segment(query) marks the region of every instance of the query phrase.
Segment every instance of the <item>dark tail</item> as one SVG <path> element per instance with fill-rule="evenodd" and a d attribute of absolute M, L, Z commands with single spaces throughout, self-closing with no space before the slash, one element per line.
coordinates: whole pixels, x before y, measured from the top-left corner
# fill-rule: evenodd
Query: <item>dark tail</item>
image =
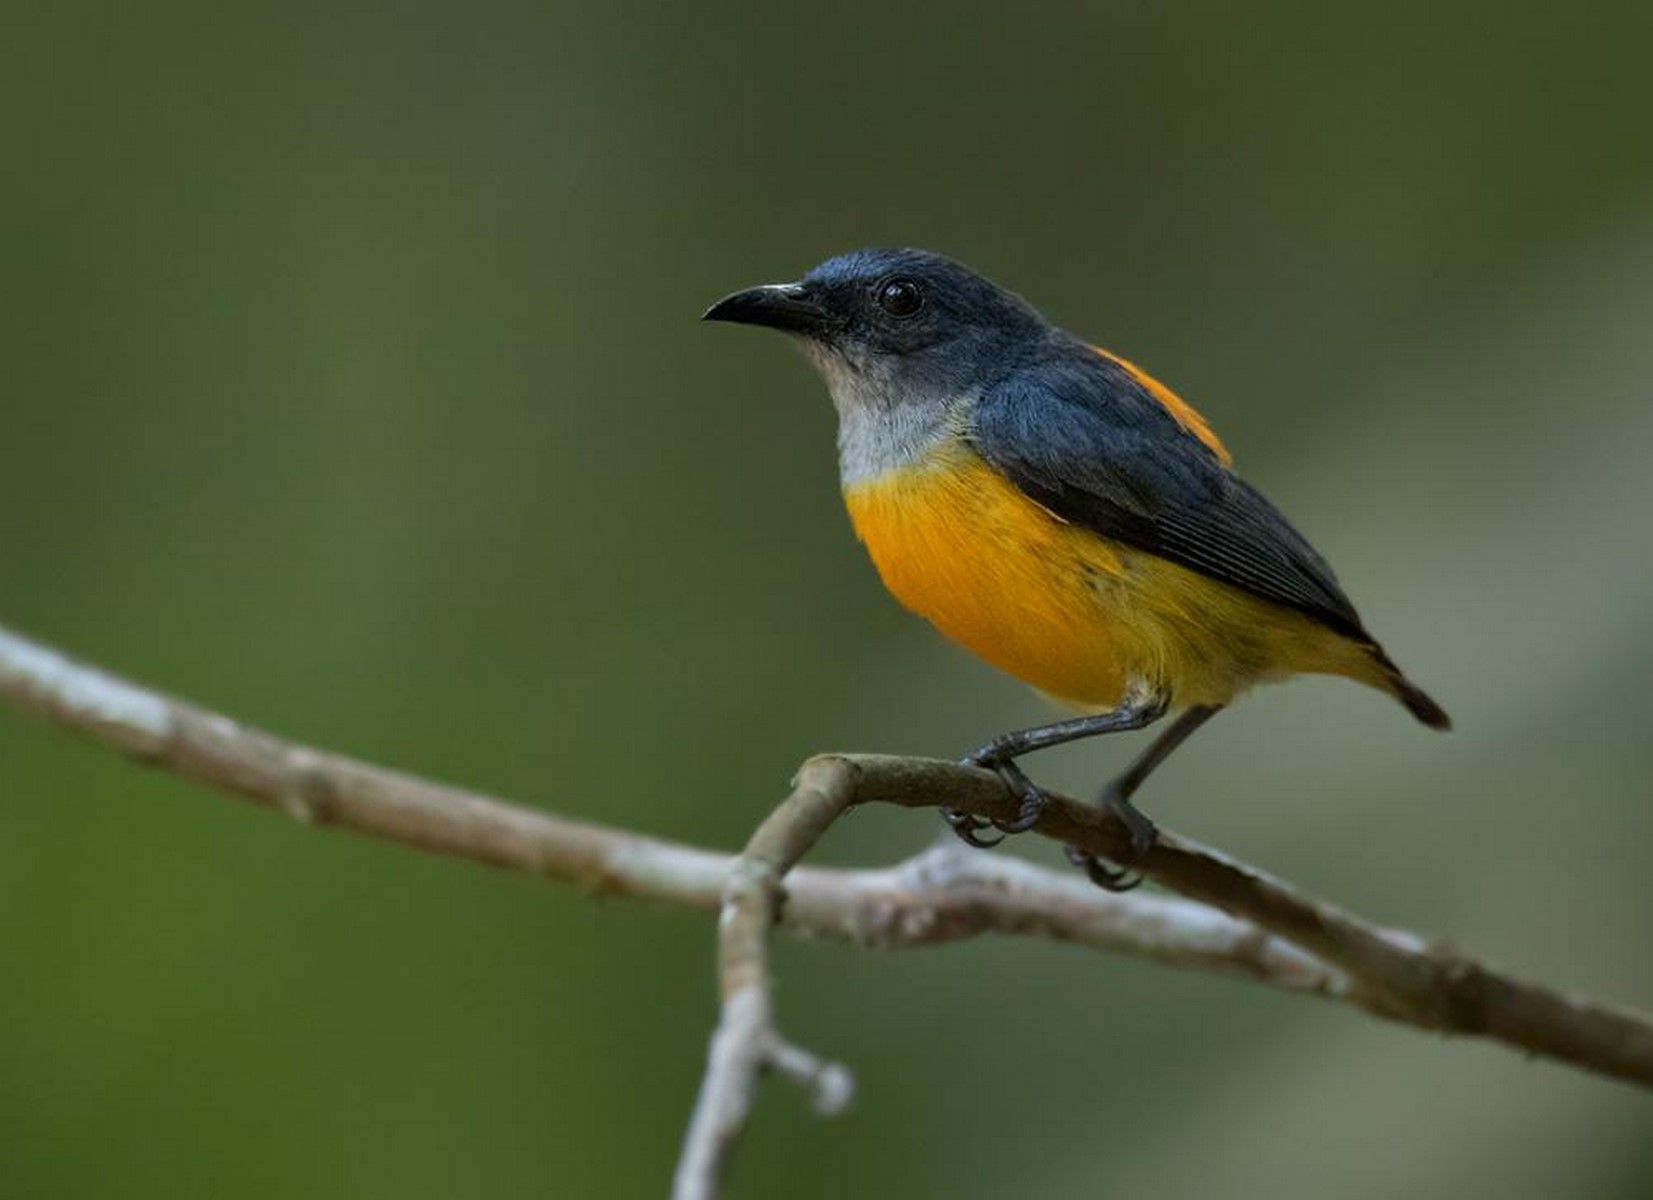
<path fill-rule="evenodd" d="M 1417 719 L 1430 728 L 1444 731 L 1452 728 L 1451 718 L 1430 696 L 1402 676 L 1395 677 L 1396 696 Z"/>
<path fill-rule="evenodd" d="M 1404 676 L 1400 670 L 1380 647 L 1374 645 L 1372 649 L 1387 673 L 1387 682 L 1392 693 L 1417 720 L 1432 729 L 1445 731 L 1452 728 L 1451 718 L 1430 696 Z"/>

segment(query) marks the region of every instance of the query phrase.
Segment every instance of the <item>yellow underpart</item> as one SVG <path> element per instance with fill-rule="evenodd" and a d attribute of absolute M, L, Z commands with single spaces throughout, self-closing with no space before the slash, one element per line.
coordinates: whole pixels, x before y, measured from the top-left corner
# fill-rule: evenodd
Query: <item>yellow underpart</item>
<path fill-rule="evenodd" d="M 1088 711 L 1114 707 L 1131 688 L 1147 688 L 1176 705 L 1223 704 L 1256 682 L 1299 673 L 1341 674 L 1383 688 L 1383 674 L 1365 649 L 1302 615 L 1063 521 L 1029 499 L 961 442 L 953 444 L 921 463 L 845 489 L 851 519 L 888 589 L 905 605 L 981 658 L 1072 707 Z"/>

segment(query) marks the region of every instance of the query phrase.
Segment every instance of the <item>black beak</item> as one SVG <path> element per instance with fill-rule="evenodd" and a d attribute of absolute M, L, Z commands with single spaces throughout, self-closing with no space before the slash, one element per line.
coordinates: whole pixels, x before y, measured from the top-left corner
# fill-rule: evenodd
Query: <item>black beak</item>
<path fill-rule="evenodd" d="M 703 320 L 763 326 L 795 334 L 816 335 L 824 332 L 837 322 L 832 314 L 813 298 L 805 285 L 792 283 L 767 285 L 736 292 L 721 299 L 703 313 Z"/>

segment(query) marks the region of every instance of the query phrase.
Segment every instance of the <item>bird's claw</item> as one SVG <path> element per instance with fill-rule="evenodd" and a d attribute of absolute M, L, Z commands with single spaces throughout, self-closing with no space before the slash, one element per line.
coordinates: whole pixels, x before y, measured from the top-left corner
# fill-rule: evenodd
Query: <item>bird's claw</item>
<path fill-rule="evenodd" d="M 1158 830 L 1154 823 L 1132 804 L 1120 788 L 1110 785 L 1098 799 L 1098 807 L 1114 816 L 1126 829 L 1128 840 L 1128 854 L 1121 861 L 1121 866 L 1114 866 L 1072 845 L 1064 848 L 1069 862 L 1082 869 L 1095 885 L 1111 892 L 1125 892 L 1140 886 L 1144 877 L 1127 869 L 1133 864 L 1140 862 L 1153 847 L 1158 837 Z"/>
<path fill-rule="evenodd" d="M 1043 811 L 1043 797 L 1036 802 L 1024 800 L 1016 818 L 1008 821 L 992 819 L 990 823 L 1003 834 L 1010 835 L 1026 832 L 1036 825 Z"/>
<path fill-rule="evenodd" d="M 983 838 L 980 831 L 992 827 L 993 823 L 986 819 L 948 807 L 944 807 L 939 810 L 943 818 L 956 836 L 969 846 L 980 849 L 989 849 L 1001 843 L 1004 837 Z"/>
<path fill-rule="evenodd" d="M 1141 885 L 1143 876 L 1123 868 L 1115 867 L 1075 846 L 1069 845 L 1064 847 L 1064 853 L 1071 864 L 1083 870 L 1092 883 L 1108 892 L 1119 893 L 1130 891 Z"/>
<path fill-rule="evenodd" d="M 987 752 L 978 752 L 960 761 L 964 764 L 995 772 L 1020 803 L 1017 816 L 1009 820 L 984 818 L 947 807 L 940 812 L 955 834 L 969 846 L 986 849 L 1002 843 L 1004 836 L 1025 832 L 1037 824 L 1047 803 L 1047 796 L 1011 758 L 999 758 Z M 1141 885 L 1144 876 L 1128 869 L 1147 855 L 1157 840 L 1158 830 L 1152 821 L 1132 805 L 1122 789 L 1110 785 L 1098 799 L 1098 805 L 1125 826 L 1129 850 L 1115 866 L 1072 845 L 1065 847 L 1066 857 L 1096 885 L 1110 892 L 1127 892 Z M 982 837 L 983 831 L 991 828 L 998 831 L 999 837 Z"/>
<path fill-rule="evenodd" d="M 1020 803 L 1016 817 L 1009 820 L 991 818 L 989 823 L 1003 834 L 1016 834 L 1028 831 L 1037 823 L 1047 803 L 1048 797 L 1029 777 L 1012 758 L 1000 758 L 978 753 L 961 760 L 966 764 L 994 772 Z"/>
<path fill-rule="evenodd" d="M 942 815 L 955 834 L 967 844 L 977 848 L 991 848 L 1004 840 L 1003 836 L 992 838 L 980 837 L 982 830 L 993 828 L 1003 835 L 1012 835 L 1028 831 L 1036 825 L 1047 803 L 1047 795 L 1010 758 L 995 758 L 982 752 L 963 758 L 960 763 L 994 772 L 1021 803 L 1017 813 L 1013 819 L 984 818 L 949 808 L 942 809 Z"/>

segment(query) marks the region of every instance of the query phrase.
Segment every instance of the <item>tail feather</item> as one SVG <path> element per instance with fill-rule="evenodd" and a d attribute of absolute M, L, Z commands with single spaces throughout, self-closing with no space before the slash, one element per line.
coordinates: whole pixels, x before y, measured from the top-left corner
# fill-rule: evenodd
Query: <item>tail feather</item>
<path fill-rule="evenodd" d="M 1430 728 L 1444 731 L 1452 728 L 1451 717 L 1426 693 L 1404 677 L 1397 674 L 1394 680 L 1396 697 L 1418 720 Z"/>
<path fill-rule="evenodd" d="M 1451 718 L 1437 702 L 1407 678 L 1380 647 L 1373 645 L 1373 650 L 1387 675 L 1386 682 L 1390 691 L 1416 719 L 1431 729 L 1444 731 L 1452 728 Z"/>

